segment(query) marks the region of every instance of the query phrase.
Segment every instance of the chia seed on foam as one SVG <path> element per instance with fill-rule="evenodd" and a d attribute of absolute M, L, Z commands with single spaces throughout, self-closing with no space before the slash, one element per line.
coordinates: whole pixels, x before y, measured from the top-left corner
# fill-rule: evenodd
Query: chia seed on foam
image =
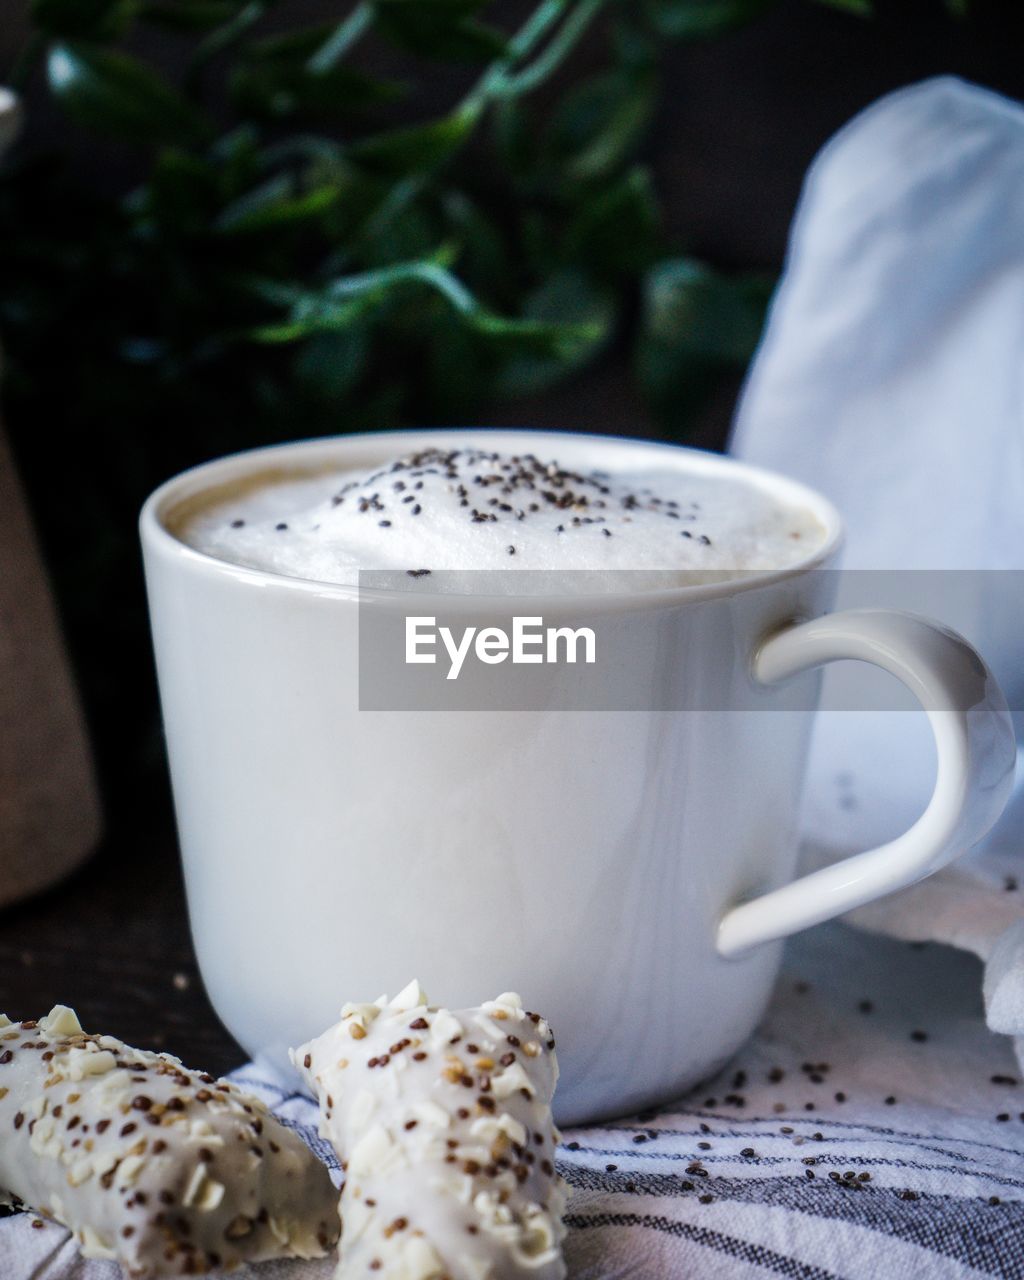
<path fill-rule="evenodd" d="M 292 577 L 335 583 L 355 583 L 359 569 L 405 570 L 413 587 L 432 570 L 570 570 L 569 577 L 549 585 L 555 590 L 573 590 L 571 570 L 656 571 L 667 575 L 664 583 L 645 581 L 645 586 L 676 585 L 693 571 L 777 569 L 805 558 L 823 539 L 823 530 L 811 512 L 782 503 L 755 485 L 681 470 L 609 473 L 568 471 L 529 454 L 509 455 L 474 448 L 446 451 L 431 448 L 408 454 L 368 472 L 326 472 L 289 481 L 276 478 L 246 496 L 212 505 L 192 519 L 182 534 L 189 544 L 219 559 Z"/>
<path fill-rule="evenodd" d="M 344 1224 L 338 1278 L 380 1274 L 395 1280 L 471 1280 L 559 1280 L 566 1275 L 561 1249 L 566 1190 L 553 1165 L 558 1138 L 549 1109 L 558 1073 L 551 1030 L 543 1019 L 524 1010 L 519 997 L 509 992 L 477 1008 L 453 1012 L 430 1005 L 415 981 L 391 1001 L 346 1005 L 336 1026 L 292 1053 L 292 1059 L 320 1099 L 320 1134 L 333 1144 L 347 1172 L 339 1209 Z"/>
<path fill-rule="evenodd" d="M 0 1202 L 19 1202 L 68 1226 L 85 1257 L 117 1260 L 131 1276 L 198 1275 L 251 1260 L 323 1257 L 338 1239 L 337 1196 L 326 1169 L 296 1135 L 279 1123 L 262 1104 L 231 1084 L 185 1068 L 175 1057 L 130 1048 L 111 1036 L 85 1035 L 72 1010 L 58 1005 L 44 1019 L 16 1024 L 0 1014 Z"/>

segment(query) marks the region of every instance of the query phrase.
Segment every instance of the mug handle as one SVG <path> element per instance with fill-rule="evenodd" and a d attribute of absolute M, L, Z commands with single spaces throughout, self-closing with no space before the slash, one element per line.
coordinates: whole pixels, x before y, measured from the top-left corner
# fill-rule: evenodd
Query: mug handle
<path fill-rule="evenodd" d="M 878 666 L 894 675 L 917 697 L 929 718 L 937 749 L 937 776 L 930 803 L 916 823 L 896 839 L 813 872 L 785 886 L 731 908 L 719 924 L 716 947 L 723 957 L 735 957 L 762 943 L 783 938 L 921 880 L 967 850 L 985 834 L 1001 814 L 1011 792 L 1016 754 L 1014 734 L 1004 695 L 990 670 L 972 647 L 954 631 L 916 615 L 892 610 L 855 609 L 786 627 L 763 641 L 753 660 L 753 675 L 759 683 L 774 684 L 806 670 L 843 659 L 856 659 Z"/>

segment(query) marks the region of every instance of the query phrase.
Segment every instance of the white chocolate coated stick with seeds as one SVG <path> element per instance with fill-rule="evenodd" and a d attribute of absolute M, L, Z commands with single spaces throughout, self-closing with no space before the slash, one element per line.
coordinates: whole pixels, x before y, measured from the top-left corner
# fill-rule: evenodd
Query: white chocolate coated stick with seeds
<path fill-rule="evenodd" d="M 68 1226 L 86 1257 L 118 1260 L 131 1276 L 199 1275 L 245 1261 L 325 1255 L 338 1238 L 337 1195 L 325 1168 L 295 1134 L 279 1123 L 262 1104 L 231 1084 L 188 1069 L 172 1056 L 131 1049 L 113 1037 L 84 1034 L 73 1011 L 58 1005 L 42 1020 L 13 1023 L 0 1014 L 0 1199 L 16 1200 Z"/>
<path fill-rule="evenodd" d="M 393 1000 L 344 1006 L 339 1023 L 291 1055 L 320 1099 L 320 1132 L 336 1149 L 347 1173 L 340 1204 L 343 1225 L 338 1280 L 489 1280 L 559 1280 L 566 1275 L 561 1249 L 566 1191 L 553 1166 L 558 1135 L 550 1111 L 558 1071 L 550 1028 L 540 1016 L 524 1011 L 519 996 L 508 993 L 477 1008 L 452 1012 L 432 1005 L 415 981 Z"/>

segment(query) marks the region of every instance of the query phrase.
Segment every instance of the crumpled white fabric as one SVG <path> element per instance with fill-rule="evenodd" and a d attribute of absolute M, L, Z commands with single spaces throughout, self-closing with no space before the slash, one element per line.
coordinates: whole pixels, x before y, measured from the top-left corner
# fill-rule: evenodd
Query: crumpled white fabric
<path fill-rule="evenodd" d="M 731 450 L 740 457 L 795 475 L 831 497 L 848 521 L 845 570 L 987 571 L 954 576 L 925 572 L 892 578 L 892 602 L 939 615 L 974 642 L 996 672 L 1024 729 L 1024 573 L 1024 537 L 1024 108 L 991 92 L 945 76 L 888 95 L 853 120 L 824 148 L 809 170 L 791 233 L 787 264 L 738 412 Z M 901 938 L 939 941 L 971 951 L 986 961 L 984 992 L 989 1028 L 1015 1037 L 1018 1057 L 1024 1059 L 1024 800 L 1019 769 L 1017 791 L 1004 818 L 974 852 L 919 885 L 852 913 L 853 924 Z M 934 754 L 924 716 L 898 711 L 825 710 L 816 726 L 805 806 L 806 862 L 812 866 L 890 838 L 911 823 L 926 802 L 934 778 Z M 838 607 L 886 589 L 885 575 L 844 575 Z M 839 668 L 826 674 L 824 705 L 850 705 L 840 690 L 851 675 Z"/>

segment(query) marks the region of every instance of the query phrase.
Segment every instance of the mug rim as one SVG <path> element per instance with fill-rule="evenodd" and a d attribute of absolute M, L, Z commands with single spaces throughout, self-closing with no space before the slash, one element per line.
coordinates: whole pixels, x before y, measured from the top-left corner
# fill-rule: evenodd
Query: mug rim
<path fill-rule="evenodd" d="M 685 458 L 685 465 L 698 472 L 733 475 L 788 502 L 808 508 L 826 531 L 823 540 L 803 558 L 782 568 L 735 571 L 736 577 L 639 591 L 615 590 L 590 593 L 558 593 L 547 596 L 492 592 L 470 595 L 417 591 L 416 599 L 443 598 L 451 609 L 460 600 L 509 602 L 518 598 L 607 606 L 680 603 L 728 596 L 824 568 L 840 550 L 845 536 L 843 520 L 834 504 L 817 490 L 784 474 L 717 453 L 670 442 L 613 435 L 527 428 L 475 427 L 386 430 L 310 438 L 239 450 L 191 467 L 165 480 L 147 498 L 138 517 L 143 548 L 183 561 L 196 569 L 260 587 L 302 591 L 320 596 L 353 601 L 377 600 L 383 603 L 410 599 L 409 591 L 288 576 L 278 572 L 241 565 L 191 546 L 167 527 L 167 518 L 179 504 L 219 484 L 236 480 L 282 461 L 327 463 L 337 455 L 381 444 L 383 462 L 396 446 L 402 452 L 427 445 L 534 448 L 538 442 L 549 441 L 653 455 L 669 453 Z"/>

